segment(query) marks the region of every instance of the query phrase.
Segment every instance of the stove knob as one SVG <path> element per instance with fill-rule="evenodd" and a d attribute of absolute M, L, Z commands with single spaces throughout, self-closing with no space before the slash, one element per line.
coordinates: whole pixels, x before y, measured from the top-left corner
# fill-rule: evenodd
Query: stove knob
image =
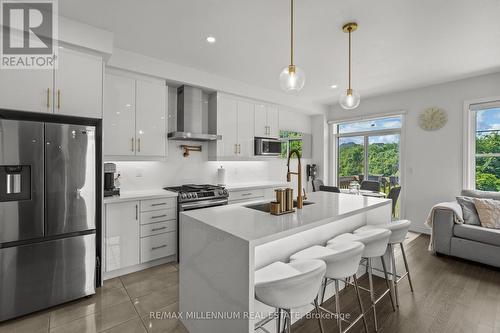
<path fill-rule="evenodd" d="M 188 193 L 187 196 L 187 197 L 191 199 L 192 197 L 192 193 Z"/>
<path fill-rule="evenodd" d="M 186 193 L 181 193 L 181 199 L 186 199 L 187 197 Z"/>
<path fill-rule="evenodd" d="M 192 198 L 197 198 L 197 193 L 192 193 Z"/>
<path fill-rule="evenodd" d="M 228 195 L 228 191 L 225 189 L 224 188 L 223 193 L 224 195 Z"/>

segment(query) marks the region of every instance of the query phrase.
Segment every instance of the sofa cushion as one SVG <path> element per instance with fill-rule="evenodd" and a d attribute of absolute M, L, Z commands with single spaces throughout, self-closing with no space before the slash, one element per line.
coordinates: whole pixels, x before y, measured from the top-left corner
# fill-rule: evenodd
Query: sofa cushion
<path fill-rule="evenodd" d="M 480 198 L 489 199 L 500 200 L 500 192 L 481 191 L 477 190 L 462 190 L 461 196 Z"/>
<path fill-rule="evenodd" d="M 474 202 L 481 222 L 481 226 L 485 227 L 490 228 L 500 229 L 500 201 L 489 199 L 482 199 L 474 198 Z"/>
<path fill-rule="evenodd" d="M 463 224 L 455 224 L 453 233 L 455 237 L 463 238 L 482 243 L 498 246 L 500 246 L 500 230 L 496 229 L 491 229 L 478 226 Z"/>
<path fill-rule="evenodd" d="M 475 206 L 474 199 L 475 198 L 470 197 L 458 196 L 456 199 L 457 201 L 460 205 L 462 209 L 463 216 L 463 220 L 465 224 L 474 225 L 480 226 L 481 225 L 478 213 Z"/>

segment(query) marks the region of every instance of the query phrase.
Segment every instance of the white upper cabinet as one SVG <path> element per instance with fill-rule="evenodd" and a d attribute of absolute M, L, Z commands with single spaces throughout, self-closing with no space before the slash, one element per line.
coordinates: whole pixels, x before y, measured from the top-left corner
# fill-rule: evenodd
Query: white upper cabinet
<path fill-rule="evenodd" d="M 279 115 L 277 106 L 260 103 L 256 103 L 255 106 L 255 137 L 279 138 Z"/>
<path fill-rule="evenodd" d="M 280 137 L 279 132 L 279 114 L 278 107 L 275 105 L 268 105 L 266 106 L 268 133 L 268 137 L 274 138 L 278 138 Z"/>
<path fill-rule="evenodd" d="M 238 146 L 238 156 L 241 158 L 248 158 L 253 155 L 254 151 L 253 147 L 254 143 L 254 129 L 253 125 L 254 113 L 254 104 L 246 101 L 238 101 L 238 118 L 237 120 L 238 124 L 237 128 L 238 132 L 238 138 L 237 142 Z"/>
<path fill-rule="evenodd" d="M 235 158 L 238 154 L 238 103 L 236 99 L 227 98 L 224 96 L 219 96 L 217 103 L 217 129 L 216 133 L 222 136 L 221 140 L 217 141 L 217 157 L 230 157 Z"/>
<path fill-rule="evenodd" d="M 59 50 L 59 55 L 58 68 L 55 72 L 54 107 L 55 113 L 81 117 L 102 118 L 102 83 L 103 79 L 102 74 L 103 66 L 102 59 L 96 56 L 71 50 L 65 48 Z"/>
<path fill-rule="evenodd" d="M 106 73 L 105 80 L 105 86 L 103 124 L 103 147 L 105 157 L 116 159 L 157 159 L 166 157 L 167 105 L 167 87 L 162 80 L 141 80 L 119 73 Z"/>
<path fill-rule="evenodd" d="M 24 111 L 39 112 L 52 112 L 53 74 L 53 70 L 20 70 L 14 69 L 8 70 L 1 70 L 0 77 L 0 108 Z"/>
<path fill-rule="evenodd" d="M 217 93 L 211 97 L 209 104 L 209 123 L 213 124 L 209 128 L 209 133 L 216 133 L 222 136 L 222 139 L 209 144 L 209 155 L 210 159 L 223 160 L 248 160 L 253 156 L 254 132 L 254 102 L 234 96 Z"/>
<path fill-rule="evenodd" d="M 263 104 L 259 103 L 255 104 L 255 119 L 254 123 L 255 127 L 255 137 L 267 137 L 267 115 L 266 106 Z"/>
<path fill-rule="evenodd" d="M 109 74 L 105 76 L 105 90 L 103 124 L 104 155 L 110 156 L 112 155 L 116 156 L 133 155 L 135 154 L 135 93 L 135 80 L 127 77 Z"/>
<path fill-rule="evenodd" d="M 165 84 L 162 85 L 143 81 L 136 81 L 136 155 L 145 156 L 165 156 L 166 142 L 166 104 L 167 88 Z"/>
<path fill-rule="evenodd" d="M 24 111 L 63 114 L 83 117 L 102 118 L 102 88 L 103 70 L 102 59 L 97 56 L 64 48 L 59 50 L 58 69 L 54 70 L 2 70 L 0 76 L 0 108 Z"/>

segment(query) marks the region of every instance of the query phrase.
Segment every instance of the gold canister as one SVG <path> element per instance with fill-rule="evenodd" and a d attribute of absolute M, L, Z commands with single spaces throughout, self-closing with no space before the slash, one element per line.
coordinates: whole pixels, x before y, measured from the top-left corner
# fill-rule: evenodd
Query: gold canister
<path fill-rule="evenodd" d="M 286 209 L 286 205 L 285 190 L 281 189 L 277 189 L 275 190 L 276 194 L 276 201 L 279 203 L 280 207 L 280 213 L 285 211 Z"/>
<path fill-rule="evenodd" d="M 280 206 L 279 202 L 275 201 L 274 201 L 270 203 L 270 210 L 271 214 L 278 215 L 280 214 Z"/>
<path fill-rule="evenodd" d="M 293 209 L 293 190 L 292 188 L 288 188 L 284 191 L 286 191 L 285 198 L 286 196 L 286 208 L 285 206 L 286 211 L 292 211 Z"/>

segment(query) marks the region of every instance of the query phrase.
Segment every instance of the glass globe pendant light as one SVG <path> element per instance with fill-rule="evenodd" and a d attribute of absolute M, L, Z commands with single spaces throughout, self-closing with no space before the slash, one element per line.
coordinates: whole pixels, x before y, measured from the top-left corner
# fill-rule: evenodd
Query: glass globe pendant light
<path fill-rule="evenodd" d="M 345 33 L 348 33 L 349 37 L 349 84 L 348 88 L 345 93 L 340 94 L 339 103 L 343 109 L 354 109 L 358 107 L 360 103 L 360 95 L 352 89 L 351 84 L 351 33 L 357 30 L 358 24 L 350 22 L 344 25 L 342 29 Z"/>
<path fill-rule="evenodd" d="M 287 92 L 298 92 L 304 87 L 305 83 L 305 74 L 302 69 L 294 65 L 294 0 L 291 0 L 291 58 L 290 65 L 286 67 L 281 71 L 280 76 L 280 85 L 283 90 Z"/>

